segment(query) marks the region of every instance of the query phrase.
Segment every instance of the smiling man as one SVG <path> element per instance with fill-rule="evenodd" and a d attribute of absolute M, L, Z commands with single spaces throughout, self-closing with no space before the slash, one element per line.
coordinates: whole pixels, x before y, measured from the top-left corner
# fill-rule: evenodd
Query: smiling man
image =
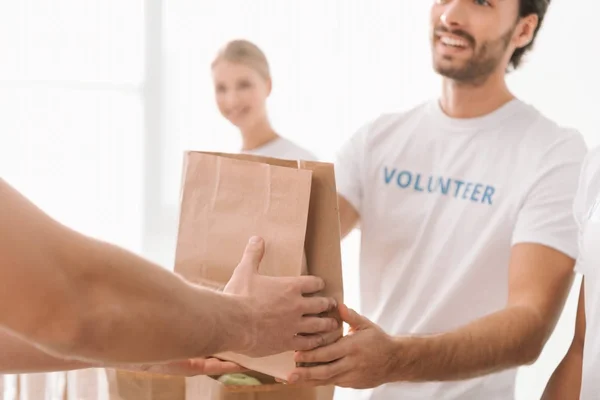
<path fill-rule="evenodd" d="M 443 77 L 442 97 L 405 112 L 381 116 L 359 130 L 342 149 L 336 167 L 342 230 L 347 235 L 359 221 L 362 233 L 360 272 L 361 307 L 364 317 L 342 306 L 340 312 L 353 330 L 334 345 L 296 354 L 299 362 L 332 362 L 311 368 L 297 368 L 288 380 L 361 388 L 376 388 L 359 393 L 366 399 L 504 400 L 514 398 L 516 367 L 535 362 L 553 330 L 571 285 L 577 248 L 577 226 L 571 211 L 577 187 L 579 170 L 587 149 L 580 133 L 557 125 L 531 106 L 515 98 L 504 81 L 507 69 L 519 67 L 524 54 L 531 48 L 548 7 L 548 0 L 437 0 L 431 7 L 431 36 L 434 69 Z"/>

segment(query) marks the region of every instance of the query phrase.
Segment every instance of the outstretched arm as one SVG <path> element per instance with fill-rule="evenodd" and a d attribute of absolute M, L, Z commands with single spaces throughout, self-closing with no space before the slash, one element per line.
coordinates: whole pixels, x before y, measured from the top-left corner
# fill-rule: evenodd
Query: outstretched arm
<path fill-rule="evenodd" d="M 251 355 L 265 355 L 293 349 L 307 349 L 323 343 L 322 335 L 296 336 L 297 332 L 312 334 L 333 330 L 336 323 L 333 319 L 310 317 L 330 308 L 334 300 L 302 295 L 321 291 L 324 282 L 316 277 L 276 278 L 259 276 L 257 270 L 265 247 L 261 240 L 249 244 L 242 260 L 232 279 L 238 283 L 230 286 L 238 289 L 232 294 L 217 293 L 191 285 L 176 275 L 119 247 L 90 238 L 69 229 L 50 218 L 5 182 L 0 179 L 0 327 L 56 356 L 94 362 L 119 363 L 138 363 L 159 362 L 207 356 L 224 351 L 235 351 Z"/>

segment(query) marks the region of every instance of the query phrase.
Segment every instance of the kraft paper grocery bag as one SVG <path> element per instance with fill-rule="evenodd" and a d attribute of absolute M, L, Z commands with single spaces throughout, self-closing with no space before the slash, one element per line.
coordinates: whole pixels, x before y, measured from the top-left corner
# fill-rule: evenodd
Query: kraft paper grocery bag
<path fill-rule="evenodd" d="M 283 167 L 195 152 L 187 154 L 182 195 L 175 265 L 175 271 L 193 282 L 210 287 L 222 288 L 227 283 L 239 261 L 249 238 L 255 234 L 264 238 L 266 245 L 265 255 L 260 266 L 260 273 L 275 276 L 292 276 L 301 274 L 301 270 L 309 208 L 312 174 L 310 170 Z"/>
<path fill-rule="evenodd" d="M 258 373 L 247 373 L 250 375 L 259 379 L 264 384 L 259 386 L 226 386 L 219 382 L 216 377 L 209 377 L 201 376 L 186 378 L 186 400 L 297 400 L 333 400 L 334 390 L 333 386 L 321 387 L 304 387 L 293 385 L 288 385 L 276 384 L 272 378 Z"/>
<path fill-rule="evenodd" d="M 109 384 L 109 400 L 185 400 L 185 378 L 181 377 L 165 376 L 157 374 L 145 373 L 121 370 L 106 369 L 106 373 Z"/>
<path fill-rule="evenodd" d="M 333 165 L 328 163 L 283 160 L 249 155 L 196 152 L 186 152 L 184 159 L 182 182 L 180 220 L 176 254 L 175 271 L 191 281 L 209 288 L 218 290 L 224 287 L 238 263 L 249 237 L 257 235 L 265 239 L 266 249 L 259 273 L 275 276 L 296 276 L 305 272 L 325 279 L 326 287 L 320 294 L 333 297 L 339 302 L 343 302 L 339 218 Z M 225 386 L 214 377 L 201 376 L 187 379 L 184 385 L 179 378 L 158 377 L 121 371 L 116 371 L 121 388 L 128 386 L 128 398 L 113 398 L 117 400 L 139 399 L 146 400 L 159 400 L 170 390 L 158 390 L 156 384 L 165 389 L 168 381 L 172 383 L 172 395 L 169 399 L 181 399 L 181 388 L 185 387 L 185 399 L 236 400 L 268 400 L 281 398 L 299 400 L 332 400 L 333 387 L 305 388 L 279 384 L 272 377 L 284 378 L 295 365 L 292 351 L 269 357 L 253 358 L 227 352 L 216 356 L 236 362 L 260 375 L 263 385 L 239 387 Z"/>

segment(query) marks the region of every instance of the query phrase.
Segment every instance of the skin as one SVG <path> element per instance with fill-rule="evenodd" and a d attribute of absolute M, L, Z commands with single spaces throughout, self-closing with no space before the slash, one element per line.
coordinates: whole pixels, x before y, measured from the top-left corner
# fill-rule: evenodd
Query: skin
<path fill-rule="evenodd" d="M 243 151 L 251 150 L 259 147 L 277 138 L 278 134 L 273 129 L 268 118 L 266 102 L 271 92 L 272 84 L 270 79 L 263 76 L 256 70 L 242 63 L 235 63 L 225 60 L 220 60 L 213 67 L 212 72 L 215 90 L 215 97 L 218 108 L 222 116 L 239 129 L 243 142 Z"/>
<path fill-rule="evenodd" d="M 216 370 L 237 370 L 231 364 L 205 360 L 184 361 L 207 357 L 225 351 L 233 351 L 252 356 L 265 356 L 289 350 L 307 350 L 327 343 L 338 323 L 333 319 L 313 316 L 334 307 L 334 299 L 317 296 L 305 297 L 323 290 L 324 282 L 316 277 L 277 278 L 258 275 L 258 267 L 264 253 L 264 242 L 259 238 L 251 238 L 238 266 L 223 293 L 207 290 L 188 283 L 178 276 L 121 248 L 87 237 L 64 226 L 49 217 L 4 181 L 0 180 L 0 360 L 1 372 L 28 372 L 70 369 L 94 366 L 114 366 L 138 364 L 159 364 L 155 368 L 174 371 L 190 365 L 192 370 L 204 373 Z"/>
<path fill-rule="evenodd" d="M 543 245 L 523 243 L 513 246 L 508 268 L 509 286 L 508 300 L 504 308 L 452 331 L 432 335 L 392 336 L 364 317 L 342 305 L 339 312 L 350 327 L 350 333 L 331 345 L 308 351 L 297 352 L 296 361 L 329 364 L 306 368 L 297 368 L 288 376 L 288 381 L 309 384 L 332 384 L 360 389 L 376 387 L 386 383 L 404 381 L 415 382 L 463 380 L 531 363 L 538 358 L 559 317 L 572 282 L 574 260 L 566 255 Z M 518 19 L 518 0 L 437 0 L 431 8 L 431 37 L 433 66 L 443 79 L 440 103 L 445 113 L 453 118 L 471 118 L 489 114 L 513 98 L 505 83 L 505 72 L 514 49 L 530 43 L 538 20 L 534 15 Z M 342 233 L 347 234 L 359 223 L 360 215 L 343 197 L 339 196 L 340 217 Z M 448 39 L 457 41 L 459 48 L 443 45 Z"/>
<path fill-rule="evenodd" d="M 576 318 L 576 323 L 574 335 L 572 342 L 565 356 L 552 375 L 545 389 L 542 400 L 578 400 L 580 395 L 582 380 L 583 357 L 585 341 L 586 328 L 585 295 L 584 279 L 582 280 Z"/>
<path fill-rule="evenodd" d="M 111 368 L 142 372 L 149 372 L 167 375 L 193 376 L 198 375 L 218 375 L 226 373 L 241 372 L 243 368 L 233 363 L 224 361 L 214 358 L 200 358 L 157 364 L 142 364 L 138 365 L 120 364 L 108 364 L 87 362 L 75 359 L 67 359 L 56 357 L 41 350 L 30 343 L 21 339 L 5 330 L 0 330 L 0 371 L 5 374 L 42 373 L 46 372 L 74 370 L 92 368 Z"/>

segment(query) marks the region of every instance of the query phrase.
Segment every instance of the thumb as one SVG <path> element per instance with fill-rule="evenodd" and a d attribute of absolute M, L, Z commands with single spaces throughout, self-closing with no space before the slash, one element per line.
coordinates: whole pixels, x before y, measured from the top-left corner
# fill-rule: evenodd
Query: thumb
<path fill-rule="evenodd" d="M 245 272 L 243 273 L 257 273 L 259 268 L 260 263 L 264 255 L 265 248 L 263 239 L 257 236 L 253 236 L 249 241 L 245 249 L 241 260 L 239 264 L 237 269 Z"/>
<path fill-rule="evenodd" d="M 355 331 L 364 329 L 368 327 L 372 324 L 371 321 L 349 308 L 344 304 L 340 304 L 338 307 L 340 315 L 343 321 L 347 323 L 350 327 L 350 331 Z"/>

